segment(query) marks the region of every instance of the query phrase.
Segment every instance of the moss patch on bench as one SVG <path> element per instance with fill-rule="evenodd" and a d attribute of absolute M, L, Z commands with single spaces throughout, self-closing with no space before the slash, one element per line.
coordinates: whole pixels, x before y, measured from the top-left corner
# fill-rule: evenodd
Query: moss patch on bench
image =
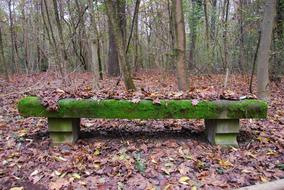
<path fill-rule="evenodd" d="M 113 118 L 124 119 L 188 119 L 224 119 L 247 118 L 266 118 L 267 112 L 267 106 L 266 102 L 259 100 L 253 100 L 231 101 L 224 100 L 210 101 L 201 101 L 196 105 L 192 105 L 191 100 L 161 100 L 159 104 L 155 104 L 149 100 L 142 100 L 138 103 L 134 103 L 128 100 L 116 100 L 112 99 L 104 100 L 80 99 L 81 100 L 71 99 L 63 99 L 58 102 L 59 106 L 58 111 L 54 112 L 47 111 L 45 107 L 41 103 L 39 97 L 26 97 L 19 101 L 18 106 L 18 110 L 22 116 L 46 117 L 55 118 L 104 118 L 109 119 Z"/>

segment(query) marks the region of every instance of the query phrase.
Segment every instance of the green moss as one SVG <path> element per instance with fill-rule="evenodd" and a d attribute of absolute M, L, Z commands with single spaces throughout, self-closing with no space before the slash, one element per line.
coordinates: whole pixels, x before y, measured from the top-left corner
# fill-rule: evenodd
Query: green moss
<path fill-rule="evenodd" d="M 111 99 L 107 100 L 98 100 L 84 99 L 80 100 L 70 99 L 59 100 L 59 110 L 56 112 L 48 112 L 41 104 L 39 98 L 35 97 L 26 97 L 21 100 L 18 105 L 19 112 L 24 116 L 63 118 L 103 118 L 146 119 L 164 119 L 168 118 L 177 119 L 185 118 L 183 119 L 197 118 L 211 119 L 222 118 L 266 118 L 267 106 L 265 102 L 258 100 L 228 101 L 201 101 L 196 105 L 192 105 L 191 100 L 160 100 L 161 104 L 153 104 L 153 102 L 149 100 L 143 100 L 138 103 L 133 103 L 127 100 L 115 100 Z"/>
<path fill-rule="evenodd" d="M 232 104 L 228 107 L 228 116 L 232 118 L 266 118 L 267 116 L 267 111 L 268 107 L 266 102 L 265 101 L 255 100 L 246 100 L 244 101 L 239 101 Z"/>

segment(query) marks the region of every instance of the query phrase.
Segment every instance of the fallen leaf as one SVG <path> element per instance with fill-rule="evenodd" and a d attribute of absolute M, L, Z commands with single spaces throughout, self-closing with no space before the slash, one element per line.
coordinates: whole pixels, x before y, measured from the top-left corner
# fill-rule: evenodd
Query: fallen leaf
<path fill-rule="evenodd" d="M 95 157 L 96 156 L 100 155 L 100 150 L 97 148 L 94 153 Z"/>
<path fill-rule="evenodd" d="M 82 177 L 77 173 L 73 173 L 72 176 L 73 177 L 76 179 L 80 179 Z"/>
<path fill-rule="evenodd" d="M 24 190 L 24 188 L 22 187 L 13 187 L 8 190 Z"/>
<path fill-rule="evenodd" d="M 178 181 L 179 181 L 179 183 L 186 185 L 190 184 L 189 183 L 190 178 L 186 176 L 181 176 L 183 177 L 180 177 Z"/>
<path fill-rule="evenodd" d="M 40 172 L 38 170 L 34 170 L 30 175 L 30 176 L 34 176 L 38 174 Z"/>
<path fill-rule="evenodd" d="M 269 181 L 268 180 L 265 176 L 260 176 L 261 181 L 265 183 Z"/>
<path fill-rule="evenodd" d="M 219 164 L 222 168 L 227 169 L 231 167 L 233 167 L 233 165 L 230 161 L 226 160 L 219 160 Z"/>
<path fill-rule="evenodd" d="M 58 157 L 56 157 L 54 158 L 58 161 L 66 161 L 68 160 L 60 156 Z"/>

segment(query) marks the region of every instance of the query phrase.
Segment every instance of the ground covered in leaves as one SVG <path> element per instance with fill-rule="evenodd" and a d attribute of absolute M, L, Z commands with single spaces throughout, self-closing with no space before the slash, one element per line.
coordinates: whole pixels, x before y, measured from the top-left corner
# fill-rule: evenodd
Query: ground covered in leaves
<path fill-rule="evenodd" d="M 203 134 L 203 120 L 176 120 L 152 121 L 105 120 L 83 119 L 81 125 L 82 132 L 79 141 L 73 145 L 67 145 L 51 146 L 47 131 L 47 122 L 45 118 L 24 118 L 19 115 L 16 108 L 17 100 L 26 95 L 38 95 L 49 109 L 56 110 L 57 100 L 64 97 L 87 98 L 99 99 L 104 98 L 130 99 L 134 102 L 138 102 L 142 99 L 152 99 L 154 103 L 159 103 L 159 99 L 180 99 L 189 98 L 195 101 L 202 99 L 233 99 L 254 98 L 248 92 L 248 77 L 236 75 L 229 78 L 228 90 L 224 91 L 222 87 L 224 76 L 218 75 L 190 77 L 191 85 L 190 91 L 182 93 L 176 90 L 175 77 L 171 74 L 151 72 L 136 73 L 135 82 L 138 88 L 137 92 L 125 92 L 123 84 L 117 85 L 117 78 L 107 78 L 100 82 L 101 89 L 94 91 L 91 84 L 92 78 L 90 73 L 75 73 L 71 74 L 72 81 L 68 88 L 64 89 L 54 73 L 43 73 L 30 75 L 14 76 L 11 82 L 7 82 L 0 78 L 0 189 L 37 189 L 146 189 L 150 190 L 161 189 L 230 189 L 284 178 L 284 83 L 271 84 L 271 99 L 269 107 L 269 115 L 267 120 L 241 120 L 241 130 L 238 140 L 241 147 L 224 149 L 218 146 L 209 145 L 206 141 Z"/>

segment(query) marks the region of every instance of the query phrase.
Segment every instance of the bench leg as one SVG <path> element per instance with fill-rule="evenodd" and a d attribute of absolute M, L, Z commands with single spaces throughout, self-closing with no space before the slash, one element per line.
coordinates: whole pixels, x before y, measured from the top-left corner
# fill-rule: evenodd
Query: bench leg
<path fill-rule="evenodd" d="M 211 144 L 215 144 L 225 146 L 232 146 L 237 147 L 238 145 L 237 140 L 237 136 L 239 132 L 240 127 L 239 123 L 239 119 L 205 119 L 205 124 L 207 135 L 208 140 Z"/>
<path fill-rule="evenodd" d="M 49 134 L 53 144 L 69 143 L 73 143 L 78 139 L 80 130 L 80 118 L 70 119 L 72 118 L 48 118 L 48 128 Z"/>

